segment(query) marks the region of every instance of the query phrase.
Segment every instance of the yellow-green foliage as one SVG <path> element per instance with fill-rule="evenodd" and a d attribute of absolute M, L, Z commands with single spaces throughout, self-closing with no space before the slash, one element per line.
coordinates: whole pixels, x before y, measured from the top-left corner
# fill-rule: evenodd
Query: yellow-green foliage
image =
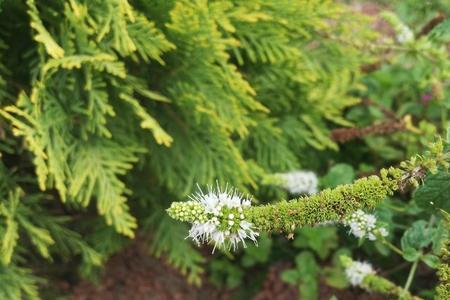
<path fill-rule="evenodd" d="M 61 251 L 56 236 L 48 227 L 58 223 L 59 232 L 69 229 L 54 220 L 62 218 L 83 235 L 84 241 L 74 232 L 73 252 L 84 254 L 84 261 L 96 265 L 100 264 L 99 252 L 105 257 L 121 247 L 123 240 L 114 233 L 134 238 L 139 224 L 152 224 L 149 228 L 157 239 L 151 248 L 156 255 L 166 252 L 169 260 L 190 275 L 193 281 L 200 281 L 199 255 L 174 232 L 183 232 L 182 228 L 162 214 L 170 201 L 182 199 L 195 188 L 195 183 L 206 184 L 224 179 L 241 190 L 256 187 L 256 178 L 302 165 L 304 149 L 338 149 L 329 136 L 329 124 L 350 125 L 342 116 L 342 111 L 360 100 L 351 95 L 360 88 L 360 65 L 371 60 L 361 49 L 338 41 L 341 36 L 360 44 L 375 37 L 366 19 L 334 1 L 310 0 L 285 1 L 117 0 L 100 1 L 82 0 L 8 0 L 1 1 L 0 38 L 0 137 L 1 165 L 8 173 L 15 172 L 28 181 L 0 186 L 1 204 L 0 230 L 2 261 L 16 264 L 17 244 L 30 242 L 44 258 Z M 21 207 L 31 204 L 22 200 L 38 194 L 49 202 L 33 204 L 29 209 L 38 218 L 38 208 L 51 220 L 42 227 L 32 223 L 20 223 L 12 217 Z M 10 202 L 17 189 L 24 191 L 21 199 Z M 328 212 L 327 216 L 337 216 L 349 210 L 344 207 L 335 214 Z M 28 242 L 22 229 L 34 231 Z M 382 196 L 377 194 L 371 203 L 375 204 Z M 15 291 L 9 299 L 20 299 Z M 87 245 L 95 241 L 95 251 Z M 26 250 L 25 261 L 33 253 Z M 370 190 L 381 194 L 376 185 Z M 188 254 L 196 259 L 183 259 Z M 368 189 L 361 181 L 360 189 Z"/>

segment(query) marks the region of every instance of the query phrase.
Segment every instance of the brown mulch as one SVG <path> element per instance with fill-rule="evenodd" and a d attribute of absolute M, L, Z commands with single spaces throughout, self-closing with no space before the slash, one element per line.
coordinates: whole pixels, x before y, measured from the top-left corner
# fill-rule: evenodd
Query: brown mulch
<path fill-rule="evenodd" d="M 181 299 L 185 300 L 204 299 L 230 299 L 230 292 L 215 287 L 205 282 L 201 288 L 188 284 L 185 278 L 161 259 L 157 259 L 150 256 L 148 251 L 143 243 L 136 242 L 111 258 L 107 263 L 104 269 L 104 274 L 99 284 L 95 285 L 87 281 L 83 281 L 76 285 L 72 292 L 71 300 L 172 300 Z"/>
<path fill-rule="evenodd" d="M 288 284 L 284 282 L 280 279 L 280 274 L 291 266 L 287 263 L 276 263 L 270 267 L 265 280 L 261 289 L 254 297 L 253 300 L 270 300 L 274 299 L 279 300 L 294 300 L 298 299 L 298 288 L 294 286 Z"/>
<path fill-rule="evenodd" d="M 233 291 L 213 286 L 204 278 L 202 287 L 191 286 L 182 275 L 163 261 L 150 256 L 143 242 L 135 242 L 112 257 L 105 266 L 103 276 L 97 285 L 83 280 L 70 289 L 70 300 L 175 300 L 179 299 L 188 300 L 208 300 L 212 299 L 223 300 L 233 299 Z M 284 262 L 274 263 L 270 268 L 259 292 L 251 299 L 256 300 L 295 300 L 300 299 L 297 287 L 287 284 L 280 279 L 280 273 L 289 268 L 291 264 Z M 334 295 L 341 300 L 383 300 L 383 297 L 375 294 L 368 294 L 356 289 L 336 290 L 321 283 L 319 299 L 328 299 Z"/>

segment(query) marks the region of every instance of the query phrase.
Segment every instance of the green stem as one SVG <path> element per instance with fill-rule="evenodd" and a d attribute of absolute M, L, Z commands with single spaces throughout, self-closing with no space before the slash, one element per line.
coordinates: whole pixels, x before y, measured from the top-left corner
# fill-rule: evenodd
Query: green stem
<path fill-rule="evenodd" d="M 404 255 L 403 251 L 388 241 L 383 237 L 382 238 L 382 243 L 399 255 L 402 256 Z"/>
<path fill-rule="evenodd" d="M 386 204 L 386 208 L 387 206 L 388 208 L 397 212 L 402 213 L 406 212 L 406 209 L 397 207 L 393 205 Z"/>
<path fill-rule="evenodd" d="M 400 300 L 405 294 L 409 293 L 408 292 L 414 277 L 419 261 L 419 259 L 417 259 L 413 264 L 408 275 L 407 281 L 400 296 Z"/>
<path fill-rule="evenodd" d="M 447 118 L 448 120 L 448 114 L 447 109 L 443 108 L 445 109 L 442 109 L 441 114 L 441 123 L 442 128 L 444 131 L 444 133 L 447 128 L 448 124 Z"/>
<path fill-rule="evenodd" d="M 400 299 L 408 292 L 411 285 L 421 257 L 419 257 L 419 258 L 415 260 L 412 266 L 408 275 L 408 277 L 402 292 L 400 296 Z M 428 228 L 432 227 L 435 221 L 435 216 L 433 215 L 431 215 L 427 225 Z"/>

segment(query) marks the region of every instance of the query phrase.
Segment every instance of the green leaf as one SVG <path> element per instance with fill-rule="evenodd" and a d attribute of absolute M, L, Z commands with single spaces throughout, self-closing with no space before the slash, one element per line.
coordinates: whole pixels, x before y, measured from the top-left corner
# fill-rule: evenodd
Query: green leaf
<path fill-rule="evenodd" d="M 28 13 L 30 17 L 31 21 L 30 25 L 35 31 L 34 39 L 43 45 L 49 55 L 55 58 L 60 58 L 64 56 L 64 49 L 59 46 L 55 41 L 51 35 L 44 26 L 42 20 L 40 19 L 39 12 L 37 8 L 34 0 L 27 0 L 28 9 Z"/>
<path fill-rule="evenodd" d="M 438 267 L 439 263 L 439 257 L 435 256 L 437 255 L 430 254 L 426 254 L 421 258 L 423 262 L 429 266 L 430 267 L 436 269 Z"/>
<path fill-rule="evenodd" d="M 329 286 L 341 289 L 346 288 L 348 285 L 348 281 L 347 281 L 345 273 L 343 269 L 335 267 L 325 267 L 323 271 L 323 275 L 327 284 Z"/>
<path fill-rule="evenodd" d="M 449 199 L 450 191 L 450 173 L 442 171 L 435 174 L 431 175 L 427 177 L 424 184 L 416 190 L 413 197 L 414 201 L 422 208 L 434 211 L 437 208 L 444 209 L 442 210 L 450 211 L 450 203 Z"/>
<path fill-rule="evenodd" d="M 337 231 L 336 227 L 322 227 L 310 228 L 306 227 L 298 230 L 296 237 L 293 243 L 294 246 L 300 248 L 309 248 L 313 250 L 322 259 L 327 258 L 333 249 L 334 250 L 338 245 L 338 240 Z"/>
<path fill-rule="evenodd" d="M 0 265 L 0 299 L 4 299 L 19 300 L 24 299 L 37 300 L 41 299 L 39 296 L 38 285 L 44 281 L 39 278 L 35 277 L 29 269 L 22 268 L 12 265 L 6 266 Z"/>
<path fill-rule="evenodd" d="M 236 288 L 242 281 L 244 273 L 238 266 L 229 261 L 225 259 L 218 259 L 220 260 L 215 260 L 211 262 L 210 267 L 210 279 L 215 285 L 220 286 L 226 285 L 225 286 L 231 289 Z"/>
<path fill-rule="evenodd" d="M 408 261 L 411 262 L 413 262 L 419 259 L 422 254 L 421 252 L 411 247 L 409 247 L 403 249 L 403 258 Z"/>
<path fill-rule="evenodd" d="M 258 246 L 251 244 L 247 247 L 241 261 L 244 267 L 250 267 L 255 265 L 255 264 L 267 262 L 270 256 L 272 244 L 272 240 L 268 236 L 268 235 L 264 233 L 259 236 L 258 242 Z"/>
<path fill-rule="evenodd" d="M 50 233 L 47 229 L 37 227 L 25 218 L 21 216 L 18 217 L 20 225 L 24 228 L 28 235 L 32 243 L 36 248 L 41 255 L 45 258 L 50 258 L 49 247 L 55 243 Z"/>
<path fill-rule="evenodd" d="M 226 259 L 216 259 L 211 262 L 209 266 L 209 272 L 210 274 L 209 279 L 214 285 L 219 286 L 225 286 L 231 289 L 235 288 L 241 283 L 244 272 L 238 267 L 240 266 L 235 265 L 230 261 Z"/>
<path fill-rule="evenodd" d="M 2 233 L 3 229 L 0 222 L 0 259 L 3 264 L 8 265 L 11 261 L 17 242 L 19 238 L 19 228 L 18 224 L 15 219 L 20 198 L 21 190 L 17 188 L 14 192 L 10 192 L 8 196 L 8 201 L 0 202 L 0 216 L 5 217 L 5 221 L 6 229 Z"/>
<path fill-rule="evenodd" d="M 450 19 L 448 18 L 442 22 L 438 24 L 433 29 L 428 35 L 429 39 L 433 41 L 434 41 L 438 43 L 445 43 L 449 41 L 450 41 Z"/>
<path fill-rule="evenodd" d="M 2 236 L 0 252 L 0 257 L 3 264 L 8 265 L 11 261 L 16 244 L 19 237 L 18 228 L 18 224 L 11 218 L 6 218 L 6 229 L 3 236 Z"/>
<path fill-rule="evenodd" d="M 170 146 L 173 141 L 172 137 L 163 129 L 160 126 L 156 119 L 148 113 L 144 107 L 140 104 L 138 100 L 124 93 L 120 94 L 120 98 L 126 102 L 131 105 L 137 116 L 142 120 L 140 125 L 143 129 L 147 129 L 151 131 L 155 139 L 158 144 L 162 144 L 166 146 Z"/>
<path fill-rule="evenodd" d="M 293 285 L 297 284 L 298 281 L 300 277 L 298 270 L 294 269 L 288 269 L 290 270 L 283 271 L 280 276 L 281 279 L 285 282 Z"/>
<path fill-rule="evenodd" d="M 186 233 L 186 228 L 183 224 L 176 222 L 169 217 L 162 211 L 158 209 L 147 219 L 146 224 L 148 228 L 151 228 L 153 232 L 153 242 L 150 248 L 151 253 L 155 256 L 158 257 L 164 256 L 168 263 L 179 270 L 182 274 L 187 276 L 189 282 L 197 285 L 201 285 L 201 275 L 204 271 L 202 264 L 205 262 L 205 258 L 198 252 L 196 250 L 190 242 L 185 239 Z"/>
<path fill-rule="evenodd" d="M 305 251 L 296 256 L 295 260 L 297 267 L 298 272 L 300 275 L 300 283 L 299 288 L 301 299 L 310 300 L 314 300 L 318 298 L 318 277 L 320 269 L 312 253 L 307 251 Z"/>
<path fill-rule="evenodd" d="M 441 249 L 444 242 L 448 239 L 449 235 L 448 225 L 447 225 L 446 221 L 442 220 L 437 224 L 437 225 L 434 231 L 433 232 L 433 237 L 432 242 L 433 248 L 432 246 L 433 253 L 438 254 L 441 252 Z"/>
<path fill-rule="evenodd" d="M 384 256 L 388 256 L 391 253 L 389 248 L 383 243 L 380 241 L 378 240 L 373 243 L 373 244 L 378 252 L 382 255 Z"/>
<path fill-rule="evenodd" d="M 344 163 L 340 163 L 333 166 L 328 172 L 321 180 L 321 185 L 326 188 L 333 188 L 339 185 L 351 183 L 355 177 L 355 172 L 352 166 Z"/>
<path fill-rule="evenodd" d="M 346 288 L 348 284 L 345 273 L 345 269 L 341 261 L 340 256 L 351 256 L 351 251 L 345 248 L 339 248 L 333 255 L 332 266 L 324 268 L 322 274 L 324 277 L 326 282 L 329 286 L 341 289 Z"/>
<path fill-rule="evenodd" d="M 429 245 L 433 239 L 433 235 L 434 231 L 432 228 L 428 228 L 427 222 L 423 220 L 415 221 L 408 230 L 406 230 L 401 239 L 401 246 L 404 251 L 409 248 L 412 248 L 416 250 L 419 250 Z"/>
<path fill-rule="evenodd" d="M 385 139 L 381 137 L 375 137 L 371 136 L 373 137 L 366 137 L 365 140 L 367 144 L 373 151 L 374 152 L 381 157 L 386 160 L 394 160 L 401 159 L 404 155 L 402 151 L 401 151 L 396 147 L 389 145 Z"/>
<path fill-rule="evenodd" d="M 448 122 L 447 123 L 447 129 L 446 140 L 447 144 L 450 144 L 450 121 Z M 448 21 L 450 22 L 450 18 Z"/>

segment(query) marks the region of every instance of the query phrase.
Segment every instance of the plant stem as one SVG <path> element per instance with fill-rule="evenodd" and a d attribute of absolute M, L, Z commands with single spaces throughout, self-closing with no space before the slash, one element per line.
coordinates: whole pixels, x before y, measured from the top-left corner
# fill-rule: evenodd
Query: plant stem
<path fill-rule="evenodd" d="M 402 256 L 403 256 L 403 251 L 388 241 L 383 237 L 382 238 L 382 243 L 384 244 L 392 250 L 398 254 Z"/>
<path fill-rule="evenodd" d="M 400 299 L 408 292 L 413 280 L 415 273 L 417 269 L 418 264 L 420 260 L 420 256 L 419 258 L 415 260 L 412 266 L 408 275 L 408 277 L 402 292 L 400 296 Z M 432 227 L 433 223 L 435 222 L 435 218 L 434 215 L 431 215 L 427 225 L 428 228 Z"/>
<path fill-rule="evenodd" d="M 417 259 L 413 264 L 408 275 L 408 277 L 405 285 L 401 294 L 400 299 L 408 292 L 414 277 L 419 261 L 419 259 Z"/>

